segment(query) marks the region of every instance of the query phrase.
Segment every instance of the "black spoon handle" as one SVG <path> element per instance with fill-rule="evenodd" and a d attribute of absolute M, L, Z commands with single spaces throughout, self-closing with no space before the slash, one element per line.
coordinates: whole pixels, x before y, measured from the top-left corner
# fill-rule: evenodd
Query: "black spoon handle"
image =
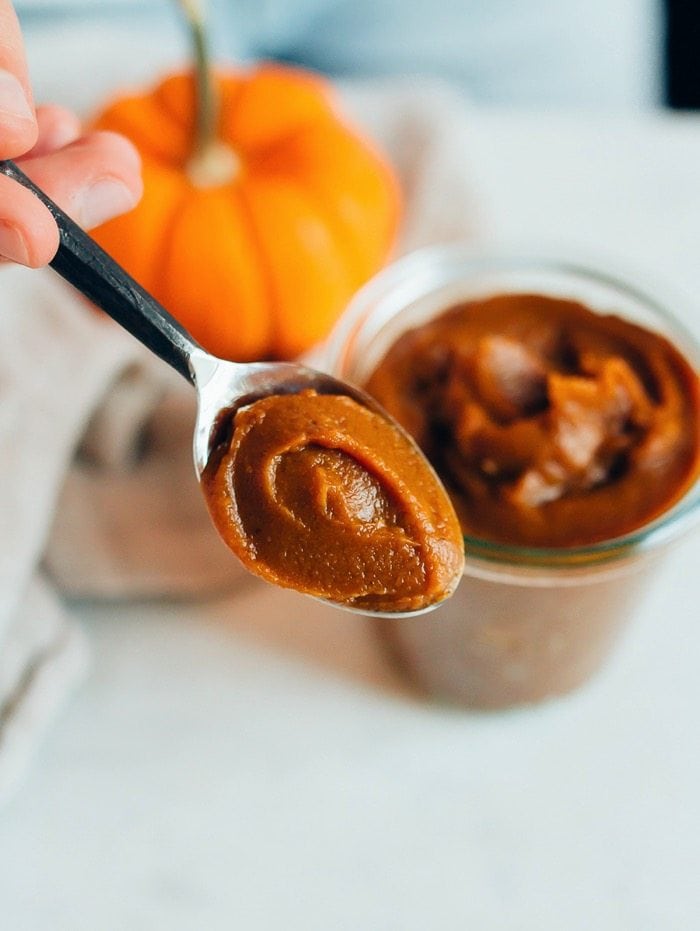
<path fill-rule="evenodd" d="M 0 172 L 20 183 L 34 193 L 51 212 L 58 226 L 60 237 L 60 246 L 50 265 L 56 272 L 104 311 L 147 347 L 193 384 L 193 377 L 188 361 L 193 351 L 202 349 L 175 319 L 84 231 L 70 218 L 10 160 L 0 160 Z"/>

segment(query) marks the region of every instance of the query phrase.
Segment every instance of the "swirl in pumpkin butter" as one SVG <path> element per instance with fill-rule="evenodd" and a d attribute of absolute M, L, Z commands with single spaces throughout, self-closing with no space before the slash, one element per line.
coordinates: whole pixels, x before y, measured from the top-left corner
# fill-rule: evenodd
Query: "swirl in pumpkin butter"
<path fill-rule="evenodd" d="M 453 507 L 435 474 L 408 436 L 382 415 L 343 395 L 322 395 L 310 390 L 297 394 L 268 396 L 234 414 L 228 438 L 216 448 L 201 480 L 213 521 L 225 541 L 248 569 L 271 582 L 338 603 L 370 611 L 403 612 L 419 610 L 442 600 L 456 588 L 463 568 L 463 538 Z"/>
<path fill-rule="evenodd" d="M 662 514 L 686 493 L 700 473 L 700 397 L 698 376 L 681 354 L 666 338 L 614 315 L 601 315 L 574 301 L 533 294 L 504 294 L 459 305 L 397 339 L 365 387 L 418 442 L 449 490 L 466 534 L 509 545 L 559 547 L 587 545 L 630 533 Z"/>

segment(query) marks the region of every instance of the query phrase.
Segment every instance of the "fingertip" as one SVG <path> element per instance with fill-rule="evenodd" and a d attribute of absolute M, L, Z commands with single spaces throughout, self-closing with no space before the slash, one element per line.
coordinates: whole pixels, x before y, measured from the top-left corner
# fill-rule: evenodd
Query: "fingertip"
<path fill-rule="evenodd" d="M 3 114 L 2 127 L 2 133 L 0 137 L 0 158 L 17 158 L 28 152 L 36 145 L 38 137 L 38 125 L 35 119 L 9 117 Z"/>
<path fill-rule="evenodd" d="M 36 117 L 29 90 L 26 81 L 21 78 L 21 69 L 9 67 L 5 63 L 8 39 L 3 30 L 0 49 L 0 63 L 0 125 L 2 129 L 0 145 L 0 156 L 5 157 L 16 157 L 27 151 L 35 144 L 38 132 Z M 13 36 L 9 36 L 11 45 Z M 4 17 L 0 16 L 0 24 Z"/>
<path fill-rule="evenodd" d="M 142 164 L 141 156 L 135 145 L 125 136 L 107 131 L 103 131 L 99 134 L 104 137 L 101 143 L 107 147 L 108 155 L 116 173 L 127 186 L 134 198 L 134 205 L 141 197 L 143 193 Z"/>
<path fill-rule="evenodd" d="M 137 149 L 125 136 L 109 131 L 94 131 L 81 137 L 69 146 L 66 152 L 81 156 L 87 165 L 84 174 L 84 193 L 89 195 L 91 186 L 101 187 L 100 198 L 105 200 L 104 215 L 100 222 L 132 209 L 140 199 L 143 193 L 143 181 L 141 171 L 141 157 Z M 80 163 L 76 157 L 74 165 Z M 96 225 L 93 220 L 89 225 Z M 101 207 L 98 214 L 103 212 Z"/>
<path fill-rule="evenodd" d="M 115 132 L 106 130 L 95 130 L 87 133 L 73 144 L 77 146 L 84 146 L 92 150 L 94 158 L 103 160 L 107 163 L 138 173 L 141 169 L 141 156 L 134 144 L 125 136 Z"/>
<path fill-rule="evenodd" d="M 40 232 L 36 231 L 29 244 L 27 267 L 32 268 L 39 268 L 48 265 L 54 258 L 58 250 L 60 242 L 60 238 L 58 229 L 55 223 L 49 214 L 52 223 Z"/>
<path fill-rule="evenodd" d="M 131 210 L 136 206 L 137 199 L 134 193 L 123 180 L 112 178 L 103 178 L 80 190 L 74 197 L 71 206 L 71 213 L 83 227 L 90 229 Z"/>
<path fill-rule="evenodd" d="M 11 261 L 34 268 L 46 265 L 56 253 L 59 243 L 59 235 L 56 223 L 48 208 L 29 190 L 4 175 L 0 174 L 0 255 Z"/>
<path fill-rule="evenodd" d="M 31 231 L 21 224 L 0 220 L 0 257 L 8 261 L 31 268 L 37 268 L 45 266 L 52 260 L 56 253 L 59 245 L 59 236 L 57 227 L 53 221 L 47 224 L 33 221 Z"/>
<path fill-rule="evenodd" d="M 77 115 L 71 111 L 63 107 L 55 105 L 44 105 L 37 108 L 38 137 L 36 143 L 28 154 L 29 157 L 36 157 L 59 149 L 75 141 L 81 134 L 81 122 Z"/>

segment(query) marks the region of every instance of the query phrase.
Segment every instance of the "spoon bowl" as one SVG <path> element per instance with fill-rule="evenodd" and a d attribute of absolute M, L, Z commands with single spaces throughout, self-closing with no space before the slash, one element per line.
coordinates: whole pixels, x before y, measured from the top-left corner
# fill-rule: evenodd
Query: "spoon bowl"
<path fill-rule="evenodd" d="M 171 315 L 10 160 L 0 161 L 0 171 L 33 192 L 51 212 L 59 229 L 60 242 L 58 250 L 50 265 L 61 276 L 191 383 L 198 393 L 198 407 L 193 442 L 194 466 L 200 482 L 223 428 L 239 409 L 271 395 L 288 395 L 311 389 L 320 395 L 344 395 L 384 418 L 416 448 L 409 436 L 369 395 L 357 388 L 321 372 L 295 363 L 268 362 L 236 363 L 220 359 L 203 349 Z M 353 613 L 383 617 L 414 617 L 431 611 L 450 595 L 451 591 L 429 605 L 407 611 L 384 611 L 361 608 L 318 597 L 320 601 Z"/>
<path fill-rule="evenodd" d="M 296 363 L 276 362 L 236 363 L 221 359 L 201 349 L 195 349 L 190 357 L 190 365 L 198 397 L 198 408 L 193 443 L 195 469 L 200 479 L 216 442 L 223 414 L 229 420 L 241 408 L 270 395 L 294 394 L 311 389 L 320 394 L 344 395 L 387 418 L 388 416 L 374 399 L 362 390 L 322 372 Z"/>
<path fill-rule="evenodd" d="M 221 359 L 199 349 L 189 358 L 198 395 L 198 406 L 193 441 L 193 452 L 195 469 L 200 480 L 222 433 L 238 410 L 270 395 L 293 394 L 312 388 L 317 394 L 345 395 L 383 416 L 388 417 L 378 403 L 364 391 L 327 374 L 299 364 L 265 362 L 242 364 Z M 330 606 L 363 616 L 401 618 L 417 617 L 435 610 L 442 602 L 438 601 L 422 608 L 409 611 L 382 612 L 333 601 L 313 595 L 307 596 Z"/>

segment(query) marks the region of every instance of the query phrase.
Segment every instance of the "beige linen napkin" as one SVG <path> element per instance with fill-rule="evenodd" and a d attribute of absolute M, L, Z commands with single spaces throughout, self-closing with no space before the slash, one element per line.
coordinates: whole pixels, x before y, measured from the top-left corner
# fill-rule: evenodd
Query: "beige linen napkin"
<path fill-rule="evenodd" d="M 0 772 L 0 798 L 15 784 L 43 727 L 86 666 L 86 645 L 60 597 L 200 597 L 241 583 L 245 575 L 213 531 L 194 476 L 190 450 L 196 398 L 190 386 L 110 321 L 90 308 L 52 273 L 10 268 L 0 270 L 0 464 Z M 398 254 L 428 243 L 470 236 L 476 221 L 468 143 L 468 112 L 463 102 L 442 86 L 390 81 L 383 84 L 347 87 L 343 108 L 387 150 L 401 177 L 406 203 Z"/>
<path fill-rule="evenodd" d="M 85 654 L 82 638 L 66 617 L 39 567 L 58 493 L 65 478 L 76 443 L 94 406 L 128 362 L 131 346 L 111 332 L 95 313 L 65 294 L 55 300 L 51 290 L 39 288 L 36 273 L 16 268 L 2 269 L 0 312 L 0 461 L 3 470 L 0 485 L 0 795 L 5 791 L 19 772 L 36 733 L 83 666 Z"/>

